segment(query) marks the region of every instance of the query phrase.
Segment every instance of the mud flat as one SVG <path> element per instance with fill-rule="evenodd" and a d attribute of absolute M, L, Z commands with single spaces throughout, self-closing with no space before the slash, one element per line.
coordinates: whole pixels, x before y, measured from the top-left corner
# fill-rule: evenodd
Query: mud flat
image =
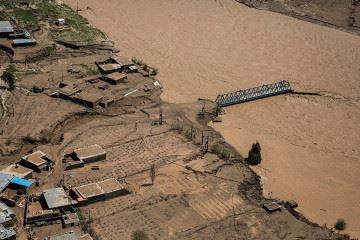
<path fill-rule="evenodd" d="M 358 123 L 360 117 L 359 96 L 360 85 L 358 79 L 360 72 L 357 63 L 360 59 L 360 41 L 359 37 L 330 28 L 320 26 L 274 13 L 252 9 L 231 0 L 203 1 L 165 1 L 161 0 L 149 1 L 111 0 L 104 2 L 90 0 L 78 2 L 80 7 L 85 10 L 80 13 L 94 25 L 107 33 L 125 55 L 139 57 L 149 64 L 158 67 L 160 71 L 159 79 L 164 83 L 163 99 L 172 102 L 191 102 L 199 97 L 215 99 L 218 93 L 270 83 L 283 79 L 289 80 L 297 91 L 319 92 L 321 96 L 287 95 L 228 108 L 223 123 L 213 126 L 218 130 L 246 157 L 250 145 L 258 139 L 263 147 L 264 161 L 257 171 L 263 178 L 265 192 L 269 195 L 283 199 L 294 199 L 299 202 L 301 211 L 310 219 L 320 224 L 333 225 L 337 218 L 345 218 L 349 225 L 347 232 L 354 236 L 360 237 L 359 228 L 359 191 L 354 191 L 360 179 L 358 174 L 360 167 L 360 137 Z M 72 7 L 76 7 L 76 1 L 66 0 Z"/>

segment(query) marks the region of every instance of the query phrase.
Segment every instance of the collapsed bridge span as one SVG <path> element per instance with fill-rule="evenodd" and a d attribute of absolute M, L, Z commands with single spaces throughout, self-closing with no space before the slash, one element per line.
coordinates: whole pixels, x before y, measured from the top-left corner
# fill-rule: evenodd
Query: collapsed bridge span
<path fill-rule="evenodd" d="M 293 91 L 288 81 L 283 80 L 279 82 L 265 85 L 253 88 L 242 90 L 237 91 L 218 95 L 216 99 L 216 103 L 217 103 L 219 107 L 224 107 L 228 106 L 242 103 L 259 99 L 273 96 L 291 92 Z"/>

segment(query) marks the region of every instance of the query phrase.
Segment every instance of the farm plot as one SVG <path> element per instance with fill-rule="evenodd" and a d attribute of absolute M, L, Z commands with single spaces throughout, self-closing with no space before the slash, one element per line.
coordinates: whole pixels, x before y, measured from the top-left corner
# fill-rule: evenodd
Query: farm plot
<path fill-rule="evenodd" d="M 91 225 L 94 230 L 101 239 L 113 240 L 124 239 L 131 239 L 132 231 L 139 229 L 145 231 L 149 235 L 150 239 L 159 239 L 160 236 L 164 235 L 163 229 L 151 219 L 142 211 L 133 211 L 129 210 L 124 212 L 119 213 L 102 218 Z"/>
<path fill-rule="evenodd" d="M 95 172 L 88 171 L 86 167 L 82 169 L 72 171 L 66 174 L 67 176 L 66 182 L 72 186 L 76 186 L 106 179 L 112 177 L 117 178 L 121 178 L 149 169 L 152 164 L 160 165 L 166 163 L 188 158 L 196 154 L 198 150 L 192 144 L 188 142 L 182 137 L 172 132 L 152 136 L 144 137 L 105 149 L 107 152 L 107 160 L 96 164 L 100 166 L 100 169 Z"/>

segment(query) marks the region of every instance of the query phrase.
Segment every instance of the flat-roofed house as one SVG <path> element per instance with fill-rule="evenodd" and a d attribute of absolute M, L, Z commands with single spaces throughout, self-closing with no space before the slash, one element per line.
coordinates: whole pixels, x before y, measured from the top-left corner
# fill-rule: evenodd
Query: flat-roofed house
<path fill-rule="evenodd" d="M 78 216 L 77 213 L 68 212 L 62 215 L 62 217 L 63 227 L 68 228 L 66 227 L 71 227 L 80 225 L 80 221 Z"/>
<path fill-rule="evenodd" d="M 130 192 L 124 184 L 122 184 L 114 178 L 110 178 L 103 181 L 98 182 L 98 184 L 103 190 L 107 199 L 112 198 L 130 193 Z"/>
<path fill-rule="evenodd" d="M 67 100 L 71 99 L 74 95 L 81 92 L 81 89 L 77 87 L 71 86 L 66 86 L 62 88 L 57 90 L 57 93 L 59 97 Z"/>
<path fill-rule="evenodd" d="M 12 209 L 10 208 L 4 203 L 0 201 L 0 225 L 7 226 L 8 226 L 12 225 L 13 221 L 14 221 L 15 215 Z"/>
<path fill-rule="evenodd" d="M 110 63 L 104 64 L 96 63 L 99 69 L 102 74 L 108 74 L 121 71 L 121 65 L 114 63 Z"/>
<path fill-rule="evenodd" d="M 22 166 L 18 164 L 12 164 L 1 171 L 4 173 L 5 173 L 16 176 L 21 178 L 28 179 L 32 178 L 33 170 Z"/>
<path fill-rule="evenodd" d="M 58 208 L 67 207 L 73 205 L 77 203 L 76 201 L 72 201 L 66 193 L 64 189 L 62 188 L 51 188 L 53 189 L 48 189 L 43 191 L 42 196 L 46 204 L 49 209 L 54 209 Z"/>
<path fill-rule="evenodd" d="M 97 144 L 95 144 L 93 145 L 81 148 L 75 149 L 73 153 L 72 152 L 72 157 L 78 160 L 80 160 L 84 162 L 85 164 L 94 162 L 99 161 L 106 160 L 106 152 L 102 147 Z"/>
<path fill-rule="evenodd" d="M 263 208 L 269 213 L 272 213 L 277 211 L 281 211 L 281 208 L 279 204 L 278 206 L 278 204 L 274 202 L 269 202 L 271 203 L 267 203 L 263 204 Z"/>
<path fill-rule="evenodd" d="M 14 30 L 10 22 L 8 21 L 0 21 L 0 37 L 8 37 L 9 35 L 14 33 Z"/>
<path fill-rule="evenodd" d="M 135 63 L 130 59 L 126 57 L 120 56 L 113 56 L 115 57 L 111 57 L 111 60 L 115 63 L 120 65 L 121 66 L 121 70 L 125 70 L 124 71 L 128 70 L 132 70 L 135 65 Z"/>
<path fill-rule="evenodd" d="M 79 203 L 80 204 L 82 203 L 86 204 L 91 203 L 98 201 L 104 200 L 105 198 L 105 193 L 103 189 L 96 183 L 91 183 L 89 184 L 77 187 L 71 189 L 71 194 Z"/>
<path fill-rule="evenodd" d="M 128 80 L 127 75 L 119 72 L 115 72 L 104 76 L 104 80 L 111 84 L 115 85 L 120 83 L 124 83 L 128 82 Z"/>
<path fill-rule="evenodd" d="M 36 151 L 21 158 L 20 164 L 37 172 L 41 172 L 43 170 L 47 167 L 48 167 L 51 162 L 51 159 L 46 154 L 41 151 Z"/>
<path fill-rule="evenodd" d="M 69 194 L 74 198 L 81 204 L 87 204 L 107 199 L 113 198 L 119 196 L 125 195 L 130 193 L 129 189 L 125 185 L 120 183 L 114 178 L 110 178 L 96 183 L 92 183 L 85 185 L 72 188 Z"/>
<path fill-rule="evenodd" d="M 98 105 L 100 104 L 100 103 L 103 99 L 104 98 L 102 94 L 101 94 L 97 91 L 93 89 L 88 89 L 83 91 L 82 91 L 72 96 L 72 100 L 77 103 L 84 105 L 88 107 L 93 108 Z"/>
<path fill-rule="evenodd" d="M 14 177 L 13 175 L 2 172 L 0 172 L 0 192 L 3 192 L 9 185 L 11 181 Z"/>
<path fill-rule="evenodd" d="M 24 39 L 16 39 L 12 40 L 12 45 L 13 47 L 17 47 L 32 46 L 37 44 L 37 41 L 34 39 L 22 38 Z"/>

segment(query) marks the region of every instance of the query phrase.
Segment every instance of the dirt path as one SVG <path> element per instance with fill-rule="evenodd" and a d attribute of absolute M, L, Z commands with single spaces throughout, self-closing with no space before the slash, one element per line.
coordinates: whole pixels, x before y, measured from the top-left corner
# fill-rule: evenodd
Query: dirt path
<path fill-rule="evenodd" d="M 163 100 L 175 102 L 189 102 L 201 97 L 214 99 L 219 92 L 251 87 L 284 79 L 289 80 L 296 90 L 321 92 L 324 96 L 281 96 L 228 108 L 223 123 L 214 126 L 245 156 L 251 144 L 257 140 L 261 142 L 264 154 L 264 161 L 261 167 L 257 170 L 264 178 L 265 191 L 274 197 L 297 200 L 300 204 L 300 210 L 313 221 L 331 225 L 339 218 L 345 218 L 349 224 L 349 233 L 360 238 L 360 209 L 359 204 L 360 192 L 355 191 L 360 180 L 360 131 L 357 123 L 360 118 L 359 83 L 360 69 L 357 64 L 360 59 L 360 38 L 343 32 L 301 21 L 277 14 L 248 8 L 231 0 L 191 0 L 187 1 L 163 0 L 110 0 L 101 2 L 93 0 L 79 0 L 80 9 L 92 8 L 81 13 L 93 24 L 107 33 L 124 55 L 140 57 L 147 63 L 160 69 L 159 79 L 164 83 Z M 66 0 L 72 7 L 76 7 L 76 0 Z"/>

